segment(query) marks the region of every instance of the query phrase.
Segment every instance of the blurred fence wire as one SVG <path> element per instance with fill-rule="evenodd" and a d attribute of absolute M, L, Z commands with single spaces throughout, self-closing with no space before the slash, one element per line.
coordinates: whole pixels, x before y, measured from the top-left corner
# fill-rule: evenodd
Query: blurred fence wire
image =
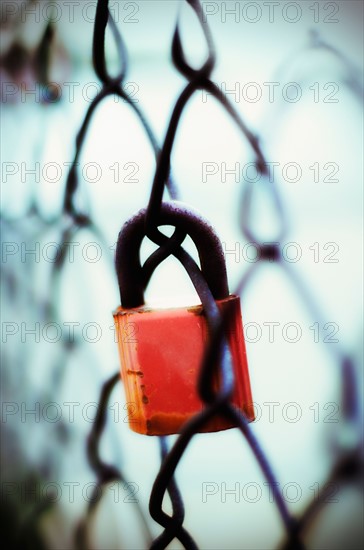
<path fill-rule="evenodd" d="M 329 348 L 340 374 L 341 419 L 337 429 L 335 445 L 336 458 L 318 498 L 314 498 L 299 516 L 292 513 L 278 488 L 277 476 L 251 425 L 230 403 L 232 384 L 228 353 L 224 352 L 224 333 L 230 318 L 218 314 L 216 306 L 202 273 L 192 258 L 181 246 L 186 234 L 177 231 L 168 239 L 158 228 L 166 191 L 172 201 L 183 197 L 183 187 L 179 188 L 171 175 L 171 155 L 180 120 L 188 103 L 197 91 L 204 90 L 213 96 L 240 131 L 242 139 L 249 145 L 253 161 L 263 183 L 271 207 L 280 222 L 268 242 L 260 238 L 254 217 L 255 186 L 253 182 L 241 181 L 240 224 L 242 235 L 262 252 L 258 261 L 245 270 L 234 290 L 234 294 L 240 295 L 247 290 L 259 271 L 262 263 L 280 270 L 294 288 L 311 318 L 320 323 L 325 323 L 325 316 L 314 288 L 284 261 L 279 244 L 287 237 L 289 217 L 278 187 L 269 175 L 268 160 L 260 138 L 268 137 L 281 115 L 281 105 L 269 114 L 261 136 L 254 134 L 228 98 L 210 78 L 215 65 L 215 51 L 212 35 L 199 0 L 186 0 L 201 28 L 208 52 L 207 60 L 197 69 L 189 63 L 181 35 L 179 20 L 174 31 L 171 49 L 174 67 L 187 81 L 174 106 L 163 143 L 159 145 L 150 124 L 141 107 L 131 100 L 124 87 L 128 66 L 127 48 L 110 11 L 108 0 L 98 0 L 93 34 L 93 66 L 103 87 L 90 104 L 77 136 L 74 156 L 65 187 L 62 213 L 51 220 L 38 209 L 35 191 L 31 195 L 27 216 L 20 218 L 2 213 L 2 228 L 8 242 L 27 242 L 30 233 L 39 239 L 48 234 L 58 234 L 61 245 L 71 242 L 79 231 L 87 230 L 108 249 L 101 225 L 97 223 L 79 195 L 87 193 L 80 181 L 77 169 L 92 118 L 103 100 L 115 95 L 125 100 L 142 125 L 157 162 L 150 198 L 145 211 L 146 234 L 159 248 L 147 262 L 148 279 L 156 267 L 172 254 L 182 263 L 199 295 L 209 321 L 210 335 L 202 363 L 198 390 L 206 405 L 205 410 L 189 421 L 171 446 L 167 438 L 160 438 L 161 466 L 154 483 L 149 504 L 150 515 L 164 530 L 154 539 L 143 506 L 136 504 L 140 527 L 147 548 L 164 549 L 177 538 L 185 549 L 198 548 L 198 534 L 189 533 L 184 524 L 185 512 L 182 494 L 174 474 L 194 435 L 214 414 L 221 414 L 235 422 L 250 448 L 266 480 L 272 488 L 280 517 L 285 529 L 285 538 L 280 547 L 294 549 L 305 548 L 307 535 L 314 521 L 318 521 L 334 482 L 341 485 L 362 482 L 362 431 L 358 368 L 353 355 L 344 344 Z M 47 274 L 40 275 L 37 270 L 20 270 L 15 260 L 3 265 L 3 298 L 22 315 L 50 323 L 60 320 L 59 303 L 66 256 L 63 248 Z M 96 483 L 85 517 L 79 519 L 74 539 L 76 547 L 92 548 L 91 528 L 106 485 L 116 481 L 125 484 L 127 479 L 119 462 L 110 463 L 101 456 L 100 439 L 114 421 L 106 415 L 111 394 L 120 377 L 117 372 L 102 384 L 98 410 L 86 443 L 88 462 L 95 475 Z M 36 527 L 53 504 L 52 493 L 33 506 L 30 502 L 19 525 L 16 521 L 16 499 L 1 503 L 9 528 L 17 531 L 18 548 L 42 547 Z M 18 448 L 19 442 L 6 423 L 2 430 L 9 444 L 3 452 L 6 479 L 13 479 L 14 472 L 28 481 L 39 483 L 41 479 L 57 479 L 57 465 L 50 472 L 49 449 L 44 449 L 41 468 L 27 469 L 20 461 L 28 452 L 30 464 L 32 452 Z M 342 80 L 355 99 L 362 98 L 363 88 L 355 66 L 341 52 L 312 33 L 306 50 L 295 52 L 279 69 L 281 73 L 290 69 L 301 55 L 322 50 L 328 52 L 342 68 Z M 52 367 L 44 371 L 47 391 L 40 387 L 34 401 L 42 404 L 51 401 L 57 388 L 61 385 L 66 356 L 85 361 L 87 357 L 77 354 L 82 342 L 62 337 L 58 352 L 48 359 Z M 12 394 L 19 393 L 26 398 L 28 373 L 25 366 L 30 357 L 16 356 L 16 370 L 13 353 L 7 346 L 3 352 L 3 359 L 9 366 L 2 373 L 2 396 L 4 402 L 10 402 Z M 47 86 L 53 29 L 50 23 L 46 28 L 32 61 L 36 79 Z M 117 49 L 118 69 L 116 77 L 110 74 L 105 49 L 105 32 L 110 30 Z M 222 390 L 216 394 L 209 392 L 212 367 L 216 356 L 222 353 Z M 71 436 L 67 423 L 60 422 L 52 436 L 53 453 L 60 452 Z M 12 56 L 21 59 L 15 50 L 8 52 L 2 64 L 9 73 Z M 163 506 L 166 493 L 170 498 L 172 513 L 167 513 Z M 36 345 L 31 352 L 35 370 L 37 366 Z M 33 283 L 38 276 L 43 282 L 39 287 Z M 111 253 L 108 268 L 113 273 Z M 19 389 L 19 371 L 23 388 Z"/>

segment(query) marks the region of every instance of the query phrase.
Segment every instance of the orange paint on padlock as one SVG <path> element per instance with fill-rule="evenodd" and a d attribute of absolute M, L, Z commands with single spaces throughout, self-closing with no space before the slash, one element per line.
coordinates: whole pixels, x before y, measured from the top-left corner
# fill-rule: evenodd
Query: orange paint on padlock
<path fill-rule="evenodd" d="M 116 252 L 116 265 L 122 306 L 114 312 L 121 364 L 121 373 L 126 395 L 129 426 L 136 432 L 149 435 L 166 435 L 180 432 L 186 422 L 205 407 L 199 396 L 197 387 L 204 351 L 208 343 L 207 323 L 201 306 L 160 310 L 154 310 L 144 305 L 144 288 L 146 281 L 140 262 L 140 247 L 145 234 L 145 210 L 142 210 L 124 225 L 119 235 Z M 254 420 L 254 415 L 242 325 L 239 296 L 229 296 L 225 262 L 221 244 L 212 227 L 197 214 L 178 203 L 162 203 L 159 215 L 159 225 L 172 225 L 191 237 L 198 250 L 202 274 L 220 310 L 226 312 L 232 320 L 227 338 L 230 348 L 235 383 L 231 403 L 246 415 L 247 420 Z M 213 417 L 200 431 L 208 432 L 217 431 L 233 427 L 233 423 L 220 414 Z M 214 390 L 219 390 L 219 373 L 215 368 L 212 377 Z"/>
<path fill-rule="evenodd" d="M 183 309 L 155 310 L 143 306 L 133 309 L 118 308 L 114 315 L 118 337 L 122 379 L 125 386 L 129 426 L 136 432 L 149 435 L 164 435 L 178 433 L 186 421 L 204 408 L 197 392 L 198 377 L 204 350 L 208 338 L 206 320 L 202 312 L 202 305 Z M 231 351 L 235 384 L 231 402 L 239 409 L 243 411 L 249 420 L 253 420 L 254 416 L 241 318 L 239 297 L 230 296 L 226 299 L 216 301 L 220 309 L 233 308 L 233 322 L 228 339 Z M 233 427 L 232 423 L 221 417 L 216 416 L 207 423 L 203 430 L 205 432 L 217 431 Z"/>

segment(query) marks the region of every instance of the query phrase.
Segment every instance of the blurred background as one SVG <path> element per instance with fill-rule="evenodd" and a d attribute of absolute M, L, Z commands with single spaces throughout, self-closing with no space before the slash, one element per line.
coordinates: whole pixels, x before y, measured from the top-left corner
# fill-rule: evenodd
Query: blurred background
<path fill-rule="evenodd" d="M 215 44 L 217 60 L 212 78 L 258 138 L 271 167 L 269 181 L 277 187 L 288 226 L 282 239 L 280 219 L 263 180 L 254 169 L 252 151 L 227 114 L 208 93 L 196 92 L 184 111 L 172 156 L 172 174 L 182 199 L 208 218 L 223 241 L 231 291 L 254 265 L 254 270 L 241 295 L 250 376 L 257 417 L 252 427 L 270 461 L 289 509 L 299 518 L 312 500 L 317 500 L 335 464 L 353 451 L 361 456 L 362 448 L 362 207 L 363 201 L 363 5 L 361 0 L 300 2 L 201 2 Z M 73 227 L 63 209 L 66 180 L 75 152 L 75 138 L 87 111 L 101 85 L 92 68 L 92 40 L 96 1 L 1 1 L 2 338 L 2 467 L 1 502 L 5 548 L 76 548 L 75 530 L 86 515 L 97 482 L 86 458 L 86 442 L 98 407 L 101 385 L 120 368 L 111 312 L 120 304 L 113 259 L 118 231 L 128 217 L 147 205 L 155 168 L 154 153 L 134 112 L 123 99 L 111 96 L 101 102 L 94 114 L 79 161 L 76 202 L 94 223 L 88 228 Z M 185 525 L 201 549 L 271 549 L 284 544 L 284 529 L 270 490 L 247 444 L 236 429 L 194 437 L 175 474 L 187 509 Z M 193 11 L 183 0 L 110 1 L 110 10 L 126 44 L 130 66 L 122 87 L 147 118 L 161 145 L 174 104 L 186 83 L 171 62 L 171 43 L 177 20 L 187 57 L 196 68 L 206 57 L 206 44 Z M 114 388 L 107 407 L 108 420 L 101 442 L 101 457 L 121 470 L 127 483 L 110 483 L 87 525 L 90 548 L 148 548 L 138 509 L 138 504 L 154 538 L 162 528 L 149 517 L 148 500 L 160 463 L 158 440 L 133 433 L 128 426 L 122 383 Z M 363 506 L 361 473 L 349 468 L 348 476 L 333 481 L 324 506 L 318 509 L 303 536 L 308 549 L 362 548 L 363 536 Z M 148 304 L 198 304 L 198 298 L 180 265 L 171 258 L 158 268 L 147 291 Z M 283 265 L 259 262 L 259 250 L 241 231 L 243 194 L 247 186 L 253 186 L 250 226 L 261 242 L 279 242 Z M 343 387 L 349 374 L 357 393 L 348 397 L 359 404 L 349 419 L 343 414 Z M 107 61 L 111 71 L 117 71 L 117 54 L 111 35 L 107 35 Z M 350 374 L 341 366 L 350 363 Z M 181 548 L 175 540 L 169 548 Z"/>

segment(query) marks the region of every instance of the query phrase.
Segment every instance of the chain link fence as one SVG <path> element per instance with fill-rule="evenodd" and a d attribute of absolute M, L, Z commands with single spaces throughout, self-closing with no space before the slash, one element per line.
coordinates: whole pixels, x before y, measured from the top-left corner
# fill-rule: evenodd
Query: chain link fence
<path fill-rule="evenodd" d="M 6 548 L 356 548 L 362 545 L 362 316 L 360 310 L 362 259 L 362 75 L 360 71 L 360 2 L 142 2 L 29 2 L 2 2 L 3 47 L 1 56 L 3 137 L 2 158 L 2 434 L 2 505 Z M 130 432 L 119 372 L 116 336 L 110 313 L 119 303 L 114 262 L 117 235 L 125 220 L 144 206 L 148 241 L 142 249 L 147 281 L 156 270 L 147 289 L 146 300 L 162 299 L 168 304 L 202 303 L 209 322 L 210 336 L 201 368 L 199 391 L 207 408 L 189 422 L 178 436 L 147 438 Z M 219 315 L 191 243 L 178 227 L 168 237 L 158 229 L 164 201 L 182 200 L 201 211 L 221 237 L 232 292 L 241 296 L 246 342 L 256 418 L 252 424 L 230 404 L 231 378 L 229 357 L 223 345 L 230 318 Z M 217 412 L 234 421 L 238 428 L 214 434 L 198 434 L 200 428 Z M 211 366 L 220 352 L 223 389 L 214 395 L 210 391 Z M 94 75 L 87 69 L 88 49 L 92 51 Z"/>

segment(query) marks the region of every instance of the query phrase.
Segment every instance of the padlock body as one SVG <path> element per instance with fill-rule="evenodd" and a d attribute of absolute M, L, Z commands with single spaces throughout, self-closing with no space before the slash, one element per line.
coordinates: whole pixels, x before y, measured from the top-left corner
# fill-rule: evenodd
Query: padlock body
<path fill-rule="evenodd" d="M 138 433 L 150 435 L 165 435 L 179 433 L 187 420 L 203 409 L 204 405 L 197 392 L 198 378 L 204 351 L 208 338 L 207 325 L 202 306 L 194 306 L 187 308 L 156 310 L 144 306 L 134 309 L 124 309 L 120 306 L 114 313 L 121 365 L 121 376 L 125 387 L 127 406 L 127 417 L 131 429 Z M 216 301 L 220 310 L 232 309 L 233 320 L 228 331 L 228 340 L 232 357 L 235 382 L 232 404 L 244 413 L 248 420 L 254 420 L 254 415 L 241 315 L 239 296 L 230 296 L 225 299 Z M 207 432 L 223 430 L 236 426 L 222 416 L 215 416 L 200 431 Z M 218 379 L 215 386 L 218 390 Z"/>

